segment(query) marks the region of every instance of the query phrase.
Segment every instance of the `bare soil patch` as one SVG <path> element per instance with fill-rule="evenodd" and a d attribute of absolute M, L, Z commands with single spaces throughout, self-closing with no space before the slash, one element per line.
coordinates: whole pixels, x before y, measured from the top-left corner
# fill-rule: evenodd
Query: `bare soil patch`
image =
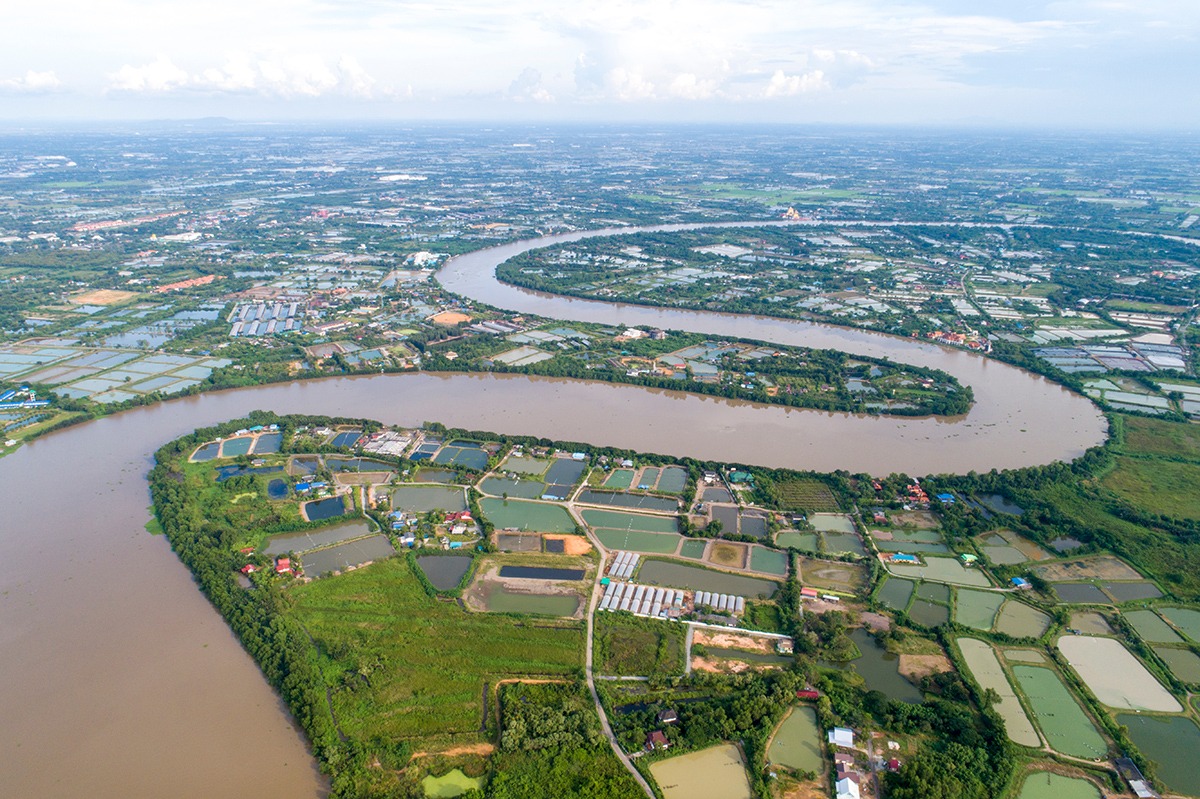
<path fill-rule="evenodd" d="M 1096 579 L 1103 580 L 1143 580 L 1142 575 L 1122 561 L 1110 554 L 1042 565 L 1033 570 L 1042 578 L 1050 582 L 1077 581 Z"/>
<path fill-rule="evenodd" d="M 953 671 L 953 667 L 946 655 L 924 655 L 903 654 L 899 656 L 899 672 L 911 681 L 919 683 L 922 678 L 933 674 Z"/>
<path fill-rule="evenodd" d="M 563 554 L 570 555 L 584 555 L 592 551 L 592 545 L 586 538 L 576 535 L 555 535 L 547 534 L 542 536 L 544 541 L 556 540 L 560 540 L 564 542 L 564 547 Z"/>
<path fill-rule="evenodd" d="M 429 320 L 435 324 L 446 326 L 452 326 L 464 323 L 470 321 L 471 317 L 467 314 L 454 311 L 444 311 L 432 316 Z"/>
<path fill-rule="evenodd" d="M 889 617 L 883 614 L 873 612 L 865 611 L 860 614 L 860 621 L 868 628 L 872 630 L 881 630 L 886 631 L 891 628 L 891 621 Z"/>
<path fill-rule="evenodd" d="M 477 744 L 456 746 L 439 752 L 417 752 L 412 755 L 413 759 L 432 756 L 451 757 L 465 755 L 476 755 L 487 756 L 492 754 L 496 748 L 492 743 L 482 742 Z"/>
<path fill-rule="evenodd" d="M 910 527 L 920 529 L 935 529 L 939 526 L 936 518 L 931 512 L 927 511 L 916 510 L 914 511 L 904 511 L 892 513 L 891 518 L 895 526 L 904 527 Z"/>
<path fill-rule="evenodd" d="M 718 632 L 696 628 L 693 638 L 693 643 L 718 647 L 770 654 L 774 652 L 774 640 L 762 637 L 743 634 Z"/>
<path fill-rule="evenodd" d="M 129 301 L 140 296 L 137 292 L 109 289 L 98 289 L 71 296 L 68 301 L 73 304 L 82 305 L 94 305 L 105 306 Z"/>

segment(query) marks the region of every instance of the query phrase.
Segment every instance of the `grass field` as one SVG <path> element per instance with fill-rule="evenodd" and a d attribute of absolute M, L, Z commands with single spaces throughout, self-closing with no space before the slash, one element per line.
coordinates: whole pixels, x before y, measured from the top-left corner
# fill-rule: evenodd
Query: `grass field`
<path fill-rule="evenodd" d="M 628 617 L 623 614 L 599 613 L 595 621 L 595 666 L 599 674 L 624 676 L 677 675 L 683 672 L 684 625 Z"/>
<path fill-rule="evenodd" d="M 828 486 L 818 480 L 806 479 L 797 479 L 776 483 L 775 488 L 781 508 L 789 510 L 804 510 L 810 512 L 836 512 L 840 510 L 836 497 Z"/>
<path fill-rule="evenodd" d="M 1200 519 L 1200 466 L 1187 463 L 1126 457 L 1119 457 L 1115 468 L 1103 478 L 1102 483 L 1104 487 L 1135 507 L 1151 513 L 1161 513 L 1178 518 L 1191 519 Z"/>
<path fill-rule="evenodd" d="M 1127 452 L 1161 456 L 1200 459 L 1200 426 L 1187 425 L 1140 417 L 1126 416 L 1121 418 L 1124 433 L 1123 438 L 1123 447 Z"/>
<path fill-rule="evenodd" d="M 295 603 L 289 615 L 300 622 L 315 641 L 339 727 L 350 738 L 364 742 L 373 739 L 421 739 L 422 747 L 453 736 L 456 742 L 481 740 L 484 685 L 517 676 L 556 677 L 573 673 L 582 665 L 583 631 L 580 622 L 539 620 L 536 626 L 513 616 L 467 613 L 453 603 L 439 602 L 427 596 L 404 559 L 388 559 L 344 575 L 297 586 L 290 593 Z"/>

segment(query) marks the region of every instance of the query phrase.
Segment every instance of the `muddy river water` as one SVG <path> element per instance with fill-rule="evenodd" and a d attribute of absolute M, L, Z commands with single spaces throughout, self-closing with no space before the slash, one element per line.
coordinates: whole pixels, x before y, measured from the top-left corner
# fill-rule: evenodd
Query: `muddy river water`
<path fill-rule="evenodd" d="M 771 319 L 650 309 L 548 297 L 501 285 L 491 278 L 494 265 L 530 244 L 515 244 L 460 257 L 449 264 L 442 277 L 448 288 L 491 304 L 563 319 L 651 325 L 810 346 L 836 348 L 941 368 L 974 387 L 977 403 L 968 415 L 952 419 L 897 419 L 781 409 L 616 385 L 508 376 L 418 374 L 317 380 L 203 395 L 141 408 L 47 436 L 0 461 L 0 730 L 0 795 L 27 797 L 235 796 L 286 797 L 321 796 L 326 788 L 286 711 L 163 540 L 144 532 L 149 498 L 145 477 L 156 447 L 197 427 L 243 415 L 252 409 L 354 415 L 410 425 L 433 419 L 451 425 L 726 460 L 803 468 L 922 473 L 1030 465 L 1071 458 L 1103 439 L 1105 423 L 1091 403 L 1039 377 L 969 354 L 870 333 Z"/>

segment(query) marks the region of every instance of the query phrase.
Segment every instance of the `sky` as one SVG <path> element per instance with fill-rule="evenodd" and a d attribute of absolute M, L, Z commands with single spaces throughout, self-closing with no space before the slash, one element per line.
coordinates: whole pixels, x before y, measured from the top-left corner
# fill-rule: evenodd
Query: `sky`
<path fill-rule="evenodd" d="M 0 120 L 191 119 L 216 115 L 245 120 L 491 120 L 525 122 L 712 122 L 978 126 L 1189 131 L 1200 129 L 1200 3 L 1196 0 L 965 0 L 532 0 L 421 2 L 402 0 L 41 0 L 9 4 L 0 33 Z"/>

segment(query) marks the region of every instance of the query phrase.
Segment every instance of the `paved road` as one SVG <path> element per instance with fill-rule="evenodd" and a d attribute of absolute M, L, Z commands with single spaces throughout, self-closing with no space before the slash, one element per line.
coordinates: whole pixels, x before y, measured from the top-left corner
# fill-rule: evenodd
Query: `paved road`
<path fill-rule="evenodd" d="M 597 540 L 591 539 L 601 558 L 589 604 L 586 617 L 586 639 L 585 674 L 587 685 L 597 711 L 603 732 L 607 738 L 613 751 L 625 767 L 639 784 L 649 799 L 654 799 L 655 795 L 652 788 L 634 766 L 631 760 L 618 743 L 596 690 L 593 663 L 594 613 L 603 593 L 600 582 L 603 572 L 603 564 L 607 553 Z M 568 505 L 568 510 L 584 530 L 589 529 L 581 522 L 573 505 Z"/>

